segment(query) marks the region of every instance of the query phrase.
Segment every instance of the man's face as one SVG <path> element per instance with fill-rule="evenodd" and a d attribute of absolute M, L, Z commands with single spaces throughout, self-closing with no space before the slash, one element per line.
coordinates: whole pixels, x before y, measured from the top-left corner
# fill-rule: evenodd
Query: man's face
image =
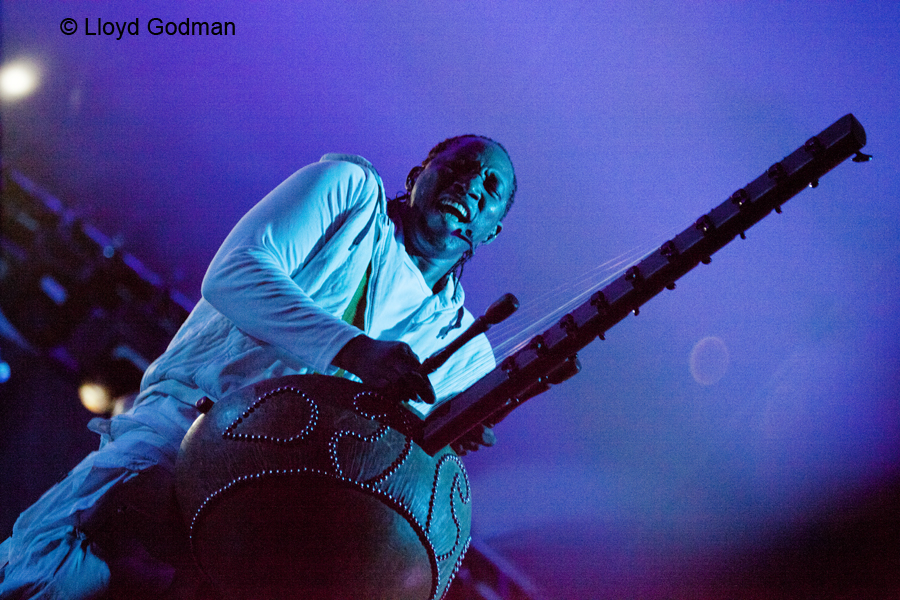
<path fill-rule="evenodd" d="M 456 260 L 468 249 L 492 240 L 500 230 L 500 220 L 503 216 L 513 187 L 514 175 L 512 165 L 504 151 L 496 144 L 480 138 L 468 137 L 456 141 L 430 161 L 420 174 L 411 192 L 409 205 L 415 215 L 411 223 L 413 230 L 406 233 L 416 252 L 431 258 Z"/>

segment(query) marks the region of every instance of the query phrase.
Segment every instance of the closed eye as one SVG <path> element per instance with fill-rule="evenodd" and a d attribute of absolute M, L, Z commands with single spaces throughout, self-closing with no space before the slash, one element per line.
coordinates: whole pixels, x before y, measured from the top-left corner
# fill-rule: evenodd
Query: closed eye
<path fill-rule="evenodd" d="M 486 191 L 492 195 L 499 197 L 499 180 L 496 175 L 492 173 L 488 173 L 485 177 L 484 182 L 484 187 Z"/>

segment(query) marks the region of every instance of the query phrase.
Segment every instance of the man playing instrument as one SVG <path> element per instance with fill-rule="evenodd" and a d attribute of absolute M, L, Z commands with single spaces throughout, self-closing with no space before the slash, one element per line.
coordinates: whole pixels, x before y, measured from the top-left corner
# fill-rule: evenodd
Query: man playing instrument
<path fill-rule="evenodd" d="M 458 280 L 463 266 L 478 246 L 493 241 L 514 198 L 517 180 L 506 149 L 486 137 L 465 135 L 435 145 L 424 162 L 410 171 L 404 195 L 388 202 L 379 176 L 368 162 L 357 156 L 329 155 L 293 174 L 246 214 L 229 234 L 205 274 L 201 299 L 163 354 L 147 369 L 133 409 L 109 420 L 92 420 L 92 429 L 101 434 L 101 445 L 18 519 L 11 537 L 0 546 L 0 598 L 94 598 L 105 594 L 170 598 L 197 596 L 197 583 L 184 580 L 183 530 L 173 492 L 174 468 L 180 442 L 199 413 L 195 405 L 203 397 L 215 399 L 262 380 L 285 375 L 315 372 L 354 377 L 373 386 L 400 390 L 422 414 L 437 401 L 460 392 L 494 367 L 493 355 L 484 336 L 474 339 L 429 377 L 420 374 L 420 361 L 448 344 L 474 320 L 463 307 L 464 294 Z M 491 431 L 481 428 L 453 448 L 462 453 L 494 442 Z"/>

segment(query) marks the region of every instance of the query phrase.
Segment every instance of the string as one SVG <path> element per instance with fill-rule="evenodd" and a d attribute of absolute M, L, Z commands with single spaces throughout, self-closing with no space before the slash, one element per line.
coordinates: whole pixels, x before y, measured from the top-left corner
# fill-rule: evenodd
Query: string
<path fill-rule="evenodd" d="M 637 248 L 627 253 L 623 254 L 600 265 L 570 284 L 566 284 L 528 301 L 525 309 L 519 311 L 504 322 L 489 330 L 488 337 L 499 361 L 513 353 L 535 335 L 545 330 L 563 315 L 582 303 L 595 291 L 605 285 L 619 275 L 636 260 L 646 254 L 645 249 Z M 563 300 L 561 304 L 547 311 L 543 306 L 548 298 L 560 296 L 559 291 L 568 291 L 574 289 L 573 296 Z M 532 316 L 536 313 L 544 313 L 537 320 Z M 531 323 L 523 327 L 523 323 Z"/>
<path fill-rule="evenodd" d="M 496 363 L 498 364 L 527 344 L 535 335 L 544 331 L 565 314 L 584 302 L 593 293 L 623 273 L 627 268 L 659 246 L 653 243 L 648 243 L 641 246 L 637 246 L 591 269 L 571 282 L 550 289 L 536 297 L 527 299 L 516 313 L 504 322 L 493 327 L 487 334 L 493 350 Z M 471 371 L 485 373 L 493 367 L 494 360 L 489 355 L 471 364 L 465 372 L 455 374 L 439 384 L 437 391 L 441 397 L 440 389 L 451 389 L 467 378 L 471 378 Z M 562 304 L 550 309 L 546 308 L 550 301 L 557 302 L 562 296 L 566 296 Z"/>
<path fill-rule="evenodd" d="M 491 369 L 494 362 L 498 364 L 523 347 L 536 335 L 544 331 L 573 309 L 583 303 L 594 293 L 622 274 L 626 269 L 657 248 L 663 242 L 648 242 L 637 246 L 599 265 L 576 277 L 574 281 L 561 284 L 523 302 L 517 312 L 504 322 L 493 327 L 487 334 L 495 357 L 482 357 L 470 365 L 466 372 L 457 373 L 436 385 L 439 398 L 443 389 L 452 389 L 466 379 L 471 377 L 471 371 L 485 373 Z M 668 240 L 678 229 L 672 227 L 663 237 Z M 549 304 L 556 305 L 548 309 Z"/>

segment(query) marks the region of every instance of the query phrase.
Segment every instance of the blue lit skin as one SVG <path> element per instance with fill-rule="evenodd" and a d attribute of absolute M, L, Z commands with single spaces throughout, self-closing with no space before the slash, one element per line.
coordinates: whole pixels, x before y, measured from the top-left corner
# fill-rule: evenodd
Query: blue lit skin
<path fill-rule="evenodd" d="M 413 187 L 407 209 L 402 216 L 402 224 L 407 251 L 432 286 L 456 264 L 466 251 L 493 240 L 502 228 L 501 222 L 513 187 L 514 174 L 512 164 L 504 151 L 496 143 L 473 137 L 459 140 L 429 161 L 418 177 Z"/>

